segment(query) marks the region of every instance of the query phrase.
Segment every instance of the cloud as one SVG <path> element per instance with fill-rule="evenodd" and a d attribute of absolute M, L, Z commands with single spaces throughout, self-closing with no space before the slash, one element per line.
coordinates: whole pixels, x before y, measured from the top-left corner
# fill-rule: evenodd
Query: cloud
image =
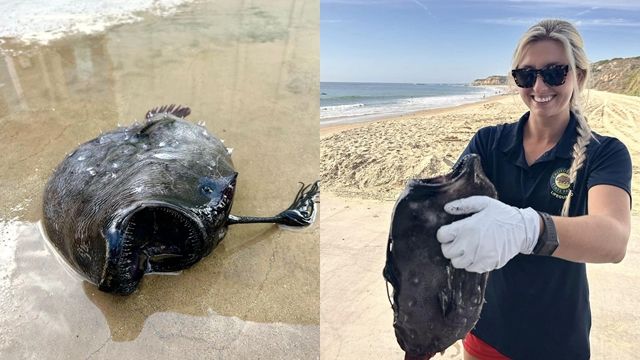
<path fill-rule="evenodd" d="M 587 9 L 576 14 L 576 16 L 582 16 L 595 10 L 600 9 L 597 7 L 594 7 Z"/>
<path fill-rule="evenodd" d="M 600 26 L 613 27 L 640 27 L 640 21 L 630 21 L 626 19 L 616 18 L 610 18 L 608 19 L 578 19 L 571 21 L 576 25 L 582 27 L 596 27 Z"/>
<path fill-rule="evenodd" d="M 469 2 L 483 2 L 502 3 L 506 5 L 529 6 L 538 7 L 542 6 L 562 8 L 585 8 L 593 10 L 596 9 L 623 10 L 640 10 L 640 1 L 634 0 L 612 0 L 608 1 L 602 0 L 465 0 Z"/>
<path fill-rule="evenodd" d="M 574 24 L 579 27 L 640 27 L 640 21 L 631 20 L 619 18 L 606 18 L 602 19 L 564 19 Z M 520 18 L 508 17 L 510 18 L 486 19 L 478 19 L 476 22 L 499 25 L 516 26 L 531 25 L 540 21 L 543 18 Z"/>
<path fill-rule="evenodd" d="M 428 7 L 421 2 L 417 0 L 412 0 L 413 2 L 422 8 L 431 16 L 433 16 Z"/>

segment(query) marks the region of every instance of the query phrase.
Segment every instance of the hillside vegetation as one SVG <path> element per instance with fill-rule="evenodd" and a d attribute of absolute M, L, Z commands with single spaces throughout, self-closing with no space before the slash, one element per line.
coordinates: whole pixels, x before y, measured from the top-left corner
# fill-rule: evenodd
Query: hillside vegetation
<path fill-rule="evenodd" d="M 618 58 L 600 61 L 593 63 L 591 69 L 592 70 L 591 77 L 590 87 L 599 90 L 629 95 L 640 96 L 640 56 L 631 58 Z"/>

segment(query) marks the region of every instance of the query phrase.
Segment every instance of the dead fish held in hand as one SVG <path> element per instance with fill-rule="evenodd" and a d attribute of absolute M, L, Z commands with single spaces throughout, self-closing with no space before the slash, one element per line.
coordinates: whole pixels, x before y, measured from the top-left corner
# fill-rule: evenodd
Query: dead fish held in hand
<path fill-rule="evenodd" d="M 184 120 L 190 112 L 189 108 L 171 105 L 151 110 L 146 114 L 147 122 L 113 130 L 81 145 L 65 158 L 50 178 L 45 189 L 43 203 L 43 224 L 50 242 L 71 267 L 103 291 L 124 294 L 132 293 L 146 272 L 175 272 L 189 267 L 211 252 L 225 236 L 229 225 L 244 223 L 274 223 L 297 227 L 309 226 L 315 219 L 316 211 L 314 198 L 320 190 L 317 182 L 300 189 L 290 207 L 274 217 L 243 217 L 230 214 L 238 174 L 235 170 L 228 150 L 219 139 L 209 133 L 204 127 Z"/>
<path fill-rule="evenodd" d="M 445 213 L 444 206 L 447 202 L 474 195 L 497 197 L 496 190 L 482 170 L 479 155 L 471 154 L 461 159 L 450 174 L 430 179 L 410 180 L 395 205 L 387 250 L 387 259 L 383 273 L 384 277 L 393 287 L 394 328 L 398 343 L 409 358 L 431 358 L 435 353 L 442 352 L 470 331 L 478 320 L 484 300 L 484 293 L 489 273 L 477 274 L 454 268 L 449 259 L 444 257 L 436 233 L 439 227 L 465 217 Z"/>

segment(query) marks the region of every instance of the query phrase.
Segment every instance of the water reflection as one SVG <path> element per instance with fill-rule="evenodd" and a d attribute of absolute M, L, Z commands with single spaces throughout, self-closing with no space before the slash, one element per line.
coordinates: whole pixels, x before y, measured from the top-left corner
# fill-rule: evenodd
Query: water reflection
<path fill-rule="evenodd" d="M 318 177 L 318 16 L 318 2 L 289 0 L 264 1 L 247 5 L 234 1 L 192 4 L 170 18 L 147 16 L 143 22 L 119 26 L 103 34 L 59 40 L 47 46 L 6 45 L 0 67 L 0 192 L 0 219 L 19 219 L 35 223 L 41 216 L 41 191 L 53 168 L 77 145 L 109 129 L 141 119 L 147 110 L 161 104 L 178 103 L 192 107 L 192 121 L 204 121 L 209 130 L 235 149 L 233 159 L 239 175 L 233 214 L 271 215 L 288 206 L 301 181 L 310 182 Z M 49 255 L 37 234 L 29 232 L 19 239 L 8 285 L 3 288 L 3 301 L 13 302 L 0 313 L 3 330 L 16 320 L 19 325 L 1 336 L 0 352 L 23 357 L 43 349 L 61 339 L 79 339 L 78 357 L 84 357 L 110 341 L 128 341 L 152 334 L 174 331 L 171 321 L 199 326 L 196 318 L 217 319 L 206 324 L 229 324 L 258 333 L 277 332 L 289 340 L 302 336 L 307 357 L 317 355 L 319 311 L 319 230 L 317 224 L 305 232 L 288 232 L 269 225 L 232 226 L 226 239 L 211 255 L 178 276 L 146 276 L 136 294 L 124 298 L 101 293 L 94 286 L 71 279 Z M 72 340 L 55 345 L 64 352 L 75 346 Z M 48 329 L 45 338 L 33 337 L 39 327 Z M 257 340 L 259 353 L 274 347 Z M 114 355 L 123 348 L 106 346 Z"/>

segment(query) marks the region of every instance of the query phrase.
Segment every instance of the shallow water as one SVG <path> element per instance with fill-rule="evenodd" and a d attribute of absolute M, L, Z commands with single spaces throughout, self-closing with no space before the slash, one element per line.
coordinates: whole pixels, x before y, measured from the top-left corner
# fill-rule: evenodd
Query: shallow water
<path fill-rule="evenodd" d="M 235 1 L 201 2 L 181 8 L 175 15 L 164 18 L 147 14 L 142 22 L 122 25 L 100 34 L 67 38 L 42 46 L 12 45 L 0 61 L 0 253 L 0 270 L 0 353 L 3 358 L 55 358 L 57 354 L 69 354 L 69 358 L 110 358 L 118 355 L 153 354 L 162 358 L 245 358 L 259 354 L 261 358 L 316 358 L 319 352 L 319 225 L 298 233 L 263 224 L 232 226 L 222 244 L 209 256 L 177 276 L 145 276 L 137 292 L 127 298 L 102 293 L 94 286 L 68 274 L 47 249 L 35 223 L 41 218 L 41 194 L 50 172 L 73 148 L 105 131 L 143 119 L 146 110 L 159 105 L 175 103 L 191 106 L 190 120 L 202 123 L 234 150 L 232 158 L 239 176 L 232 214 L 272 216 L 289 205 L 298 189 L 298 181 L 310 182 L 318 177 L 319 150 L 318 129 L 319 90 L 318 3 L 311 1 L 264 1 L 243 4 Z"/>

